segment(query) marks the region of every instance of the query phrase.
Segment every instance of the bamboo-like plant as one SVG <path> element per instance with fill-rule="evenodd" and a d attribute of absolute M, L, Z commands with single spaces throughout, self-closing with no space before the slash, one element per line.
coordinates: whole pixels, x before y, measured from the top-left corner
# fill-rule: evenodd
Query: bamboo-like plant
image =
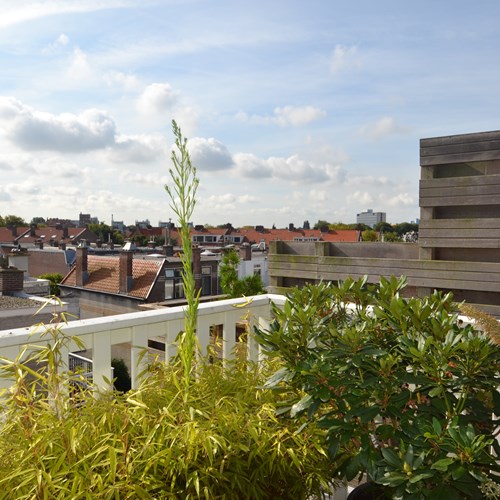
<path fill-rule="evenodd" d="M 199 299 L 199 291 L 196 291 L 195 282 L 192 266 L 192 246 L 189 223 L 193 214 L 196 203 L 196 194 L 199 183 L 196 169 L 192 164 L 187 146 L 187 139 L 182 136 L 181 130 L 176 122 L 172 119 L 172 127 L 175 138 L 175 144 L 178 151 L 173 150 L 171 156 L 173 167 L 169 169 L 173 182 L 173 186 L 164 185 L 171 201 L 170 206 L 178 218 L 182 248 L 181 259 L 183 269 L 182 273 L 184 292 L 187 303 L 184 311 L 185 321 L 185 327 L 178 337 L 178 355 L 182 363 L 185 387 L 188 388 L 193 374 L 193 362 L 196 354 L 197 346 L 196 328 Z"/>

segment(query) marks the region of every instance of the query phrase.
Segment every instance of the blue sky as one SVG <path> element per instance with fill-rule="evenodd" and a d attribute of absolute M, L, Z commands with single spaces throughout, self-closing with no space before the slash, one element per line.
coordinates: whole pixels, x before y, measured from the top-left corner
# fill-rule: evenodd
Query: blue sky
<path fill-rule="evenodd" d="M 163 185 L 170 182 L 171 120 L 176 119 L 187 139 L 200 181 L 194 223 L 209 224 L 300 226 L 305 221 L 355 222 L 356 214 L 369 208 L 387 212 L 388 222 L 410 221 L 418 217 L 419 138 L 500 129 L 500 77 L 500 1 L 486 0 L 474 4 L 460 0 L 407 2 L 398 1 L 194 0 L 92 0 L 0 1 L 0 215 L 15 214 L 30 220 L 34 216 L 76 219 L 81 210 L 110 224 L 111 216 L 128 224 L 147 218 L 154 225 L 173 216 Z"/>

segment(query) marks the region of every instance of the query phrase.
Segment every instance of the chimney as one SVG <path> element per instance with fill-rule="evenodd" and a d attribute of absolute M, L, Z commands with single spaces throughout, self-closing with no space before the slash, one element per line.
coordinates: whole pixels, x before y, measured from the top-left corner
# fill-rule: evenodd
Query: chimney
<path fill-rule="evenodd" d="M 62 240 L 61 239 L 58 245 L 59 249 L 64 250 L 66 250 L 66 243 Z"/>
<path fill-rule="evenodd" d="M 290 232 L 295 230 L 294 225 L 293 223 L 289 223 L 289 225 L 288 229 Z"/>
<path fill-rule="evenodd" d="M 201 248 L 197 245 L 192 247 L 192 260 L 193 272 L 195 283 L 195 291 L 197 292 L 201 289 L 202 285 L 201 272 Z"/>
<path fill-rule="evenodd" d="M 76 252 L 76 286 L 82 287 L 87 283 L 89 275 L 88 270 L 88 251 L 87 247 L 81 246 L 83 247 L 77 247 Z"/>
<path fill-rule="evenodd" d="M 150 240 L 149 242 L 148 240 L 148 248 L 153 249 L 156 247 L 156 242 L 154 240 Z"/>
<path fill-rule="evenodd" d="M 240 259 L 244 261 L 248 261 L 252 259 L 251 254 L 251 246 L 249 243 L 245 242 L 240 247 Z"/>
<path fill-rule="evenodd" d="M 6 268 L 8 269 L 0 268 L 0 295 L 2 295 L 11 292 L 21 292 L 23 289 L 24 280 L 23 279 L 24 275 L 23 271 L 15 268 Z"/>
<path fill-rule="evenodd" d="M 44 244 L 42 239 L 39 239 L 35 241 L 35 245 L 40 249 L 43 249 L 44 248 Z"/>
<path fill-rule="evenodd" d="M 64 239 L 68 239 L 69 237 L 69 233 L 68 228 L 65 224 L 62 229 L 63 233 L 62 238 Z"/>
<path fill-rule="evenodd" d="M 36 224 L 31 224 L 30 227 L 30 235 L 31 237 L 35 237 L 36 235 L 36 228 L 37 228 Z"/>
<path fill-rule="evenodd" d="M 127 294 L 131 290 L 133 283 L 133 252 L 127 251 L 122 251 L 119 255 L 119 293 Z"/>
<path fill-rule="evenodd" d="M 165 256 L 168 257 L 172 257 L 174 252 L 173 251 L 173 245 L 167 244 L 168 245 L 163 245 L 163 251 Z"/>
<path fill-rule="evenodd" d="M 18 236 L 17 227 L 18 226 L 12 225 L 8 225 L 7 227 L 11 230 L 12 236 L 16 238 Z"/>

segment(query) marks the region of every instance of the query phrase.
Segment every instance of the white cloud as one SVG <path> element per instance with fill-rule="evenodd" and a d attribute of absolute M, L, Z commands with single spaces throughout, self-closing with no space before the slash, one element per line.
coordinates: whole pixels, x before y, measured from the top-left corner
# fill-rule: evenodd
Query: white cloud
<path fill-rule="evenodd" d="M 395 184 L 392 180 L 385 176 L 376 177 L 372 176 L 352 176 L 347 179 L 347 186 L 372 186 L 374 187 L 391 186 Z"/>
<path fill-rule="evenodd" d="M 87 12 L 112 8 L 125 7 L 131 3 L 123 0 L 108 0 L 104 1 L 100 0 L 44 0 L 24 2 L 20 0 L 14 2 L 9 2 L 2 5 L 2 15 L 0 18 L 0 28 L 11 26 L 28 21 L 50 16 L 55 15 L 74 12 Z"/>
<path fill-rule="evenodd" d="M 88 109 L 77 115 L 69 113 L 58 115 L 37 111 L 30 107 L 26 106 L 16 99 L 9 97 L 0 97 L 0 124 L 4 129 L 8 138 L 15 144 L 25 150 L 51 150 L 63 152 L 83 152 L 103 148 L 114 143 L 115 137 L 115 124 L 112 118 L 105 111 L 94 109 Z"/>
<path fill-rule="evenodd" d="M 243 204 L 250 203 L 254 203 L 260 200 L 259 199 L 259 198 L 255 196 L 251 195 L 243 195 L 238 197 L 238 202 Z"/>
<path fill-rule="evenodd" d="M 170 84 L 166 83 L 153 83 L 147 87 L 139 97 L 136 104 L 138 111 L 143 114 L 148 115 L 153 115 L 162 114 L 171 109 L 178 103 L 178 92 L 174 91 Z"/>
<path fill-rule="evenodd" d="M 210 203 L 215 202 L 222 204 L 227 204 L 236 202 L 237 199 L 235 195 L 228 193 L 224 194 L 218 195 L 213 195 L 207 198 Z"/>
<path fill-rule="evenodd" d="M 336 45 L 333 52 L 330 63 L 330 70 L 332 74 L 337 74 L 344 71 L 352 68 L 356 68 L 360 66 L 360 62 L 358 56 L 358 50 L 356 46 L 350 46 Z"/>
<path fill-rule="evenodd" d="M 86 82 L 92 82 L 94 79 L 94 73 L 87 56 L 80 48 L 76 47 L 73 51 L 66 74 L 67 79 L 77 83 L 80 85 Z"/>
<path fill-rule="evenodd" d="M 140 185 L 160 187 L 170 183 L 171 179 L 169 175 L 165 175 L 163 176 L 152 173 L 144 174 L 136 171 L 120 170 L 119 172 L 113 171 L 116 176 L 120 178 L 121 181 L 129 183 L 135 186 Z"/>
<path fill-rule="evenodd" d="M 397 134 L 404 134 L 409 132 L 409 128 L 403 126 L 397 123 L 394 118 L 390 117 L 383 117 L 376 121 L 376 122 L 365 125 L 360 129 L 360 134 L 365 137 L 369 139 L 376 140 L 389 136 Z"/>
<path fill-rule="evenodd" d="M 274 114 L 270 116 L 254 115 L 250 116 L 246 113 L 242 111 L 238 112 L 235 117 L 238 121 L 255 123 L 258 124 L 275 124 L 283 127 L 290 126 L 300 126 L 326 117 L 326 113 L 325 111 L 313 106 L 292 106 L 288 105 L 283 107 L 276 107 L 273 112 Z"/>
<path fill-rule="evenodd" d="M 374 200 L 373 196 L 370 193 L 361 191 L 355 191 L 355 192 L 347 195 L 346 198 L 347 202 L 352 204 L 367 205 L 371 204 Z"/>
<path fill-rule="evenodd" d="M 67 46 L 69 42 L 69 38 L 66 34 L 62 33 L 58 37 L 53 43 L 49 44 L 46 48 L 42 50 L 43 55 L 48 55 L 56 53 L 66 46 Z"/>
<path fill-rule="evenodd" d="M 218 170 L 227 170 L 233 166 L 233 160 L 229 151 L 224 144 L 212 138 L 207 139 L 196 137 L 188 140 L 188 148 L 193 165 L 201 170 L 217 171 Z"/>
<path fill-rule="evenodd" d="M 281 126 L 289 126 L 287 125 L 298 126 L 303 125 L 320 119 L 326 117 L 326 112 L 314 106 L 304 106 L 300 107 L 288 106 L 281 108 L 275 108 L 274 112 L 276 116 L 273 121 Z"/>
<path fill-rule="evenodd" d="M 407 193 L 401 193 L 397 195 L 386 200 L 387 204 L 392 207 L 406 206 L 410 206 L 414 204 L 415 202 L 412 196 Z"/>
<path fill-rule="evenodd" d="M 313 189 L 309 191 L 309 199 L 314 202 L 322 202 L 326 201 L 327 197 L 327 192 L 324 190 L 319 190 Z"/>
<path fill-rule="evenodd" d="M 118 71 L 109 71 L 104 74 L 103 79 L 106 84 L 111 87 L 116 86 L 122 87 L 125 91 L 139 91 L 141 84 L 140 79 L 136 75 L 129 73 L 125 73 Z"/>
<path fill-rule="evenodd" d="M 109 148 L 107 156 L 112 162 L 119 163 L 141 163 L 152 162 L 161 158 L 167 159 L 167 154 L 165 142 L 163 138 L 159 136 L 135 135 L 137 136 L 117 136 L 113 145 Z"/>
<path fill-rule="evenodd" d="M 251 178 L 267 178 L 272 177 L 272 170 L 265 160 L 260 159 L 255 154 L 241 153 L 234 154 L 234 161 L 238 170 L 244 177 Z"/>

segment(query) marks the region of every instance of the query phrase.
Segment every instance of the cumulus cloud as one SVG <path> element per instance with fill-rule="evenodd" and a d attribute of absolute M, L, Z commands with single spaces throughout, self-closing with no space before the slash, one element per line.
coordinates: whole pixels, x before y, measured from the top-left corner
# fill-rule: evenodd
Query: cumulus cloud
<path fill-rule="evenodd" d="M 127 91 L 136 91 L 140 89 L 141 83 L 139 78 L 133 74 L 116 71 L 110 71 L 105 73 L 103 77 L 104 82 L 110 87 L 117 86 L 121 87 Z"/>
<path fill-rule="evenodd" d="M 352 176 L 347 181 L 347 186 L 372 186 L 376 187 L 389 186 L 395 185 L 393 181 L 387 177 L 383 176 L 378 177 L 370 176 Z"/>
<path fill-rule="evenodd" d="M 414 204 L 414 200 L 412 196 L 407 193 L 401 193 L 397 195 L 392 197 L 387 200 L 387 204 L 392 207 L 405 206 L 409 206 Z"/>
<path fill-rule="evenodd" d="M 238 153 L 234 155 L 234 161 L 239 171 L 244 177 L 251 178 L 267 178 L 272 177 L 272 169 L 266 162 L 266 161 L 259 158 L 254 154 L 242 153 Z"/>
<path fill-rule="evenodd" d="M 330 70 L 332 74 L 337 74 L 349 69 L 359 67 L 360 63 L 358 56 L 358 50 L 356 46 L 350 46 L 336 45 L 333 51 L 330 63 Z"/>
<path fill-rule="evenodd" d="M 309 191 L 309 199 L 314 202 L 322 202 L 326 201 L 327 197 L 327 192 L 324 190 L 319 190 L 313 189 Z"/>
<path fill-rule="evenodd" d="M 91 66 L 88 60 L 88 56 L 80 48 L 76 47 L 73 51 L 67 72 L 67 76 L 70 81 L 78 82 L 80 84 L 85 81 L 93 81 L 93 71 Z"/>
<path fill-rule="evenodd" d="M 95 109 L 89 109 L 78 115 L 67 113 L 58 115 L 37 111 L 23 104 L 15 98 L 9 97 L 0 97 L 0 125 L 3 125 L 7 137 L 16 145 L 26 150 L 51 150 L 63 152 L 83 152 L 103 148 L 114 143 L 115 137 L 115 123 L 106 111 Z"/>
<path fill-rule="evenodd" d="M 136 104 L 139 112 L 146 115 L 154 115 L 163 113 L 168 110 L 171 110 L 178 101 L 178 92 L 174 91 L 170 84 L 166 83 L 153 83 L 147 87 L 139 97 Z"/>
<path fill-rule="evenodd" d="M 298 126 L 303 125 L 320 119 L 326 117 L 326 112 L 314 106 L 304 106 L 300 107 L 288 106 L 281 108 L 275 108 L 274 112 L 276 116 L 275 115 L 274 121 L 281 126 L 289 126 L 287 125 Z"/>
<path fill-rule="evenodd" d="M 164 141 L 161 137 L 142 135 L 134 136 L 117 136 L 113 145 L 109 148 L 107 157 L 113 162 L 118 163 L 145 163 L 152 162 L 162 157 L 166 157 L 166 149 Z"/>
<path fill-rule="evenodd" d="M 167 184 L 171 182 L 171 179 L 169 175 L 162 176 L 152 173 L 143 174 L 135 171 L 121 170 L 118 172 L 114 171 L 114 174 L 118 176 L 121 181 L 129 183 L 135 185 L 140 185 L 159 186 Z"/>
<path fill-rule="evenodd" d="M 236 168 L 239 174 L 248 178 L 275 178 L 284 181 L 309 183 L 328 182 L 344 183 L 345 179 L 345 172 L 341 165 L 326 162 L 318 163 L 304 160 L 297 154 L 286 157 L 270 157 L 267 159 L 261 159 L 251 154 L 238 153 L 234 157 Z"/>
<path fill-rule="evenodd" d="M 249 116 L 244 112 L 238 112 L 235 117 L 239 121 L 246 121 L 258 124 L 275 124 L 283 127 L 290 126 L 300 126 L 323 118 L 326 116 L 326 112 L 314 106 L 292 106 L 288 105 L 283 107 L 276 107 L 273 112 L 274 114 L 271 116 L 253 115 Z"/>
<path fill-rule="evenodd" d="M 350 203 L 353 203 L 362 205 L 366 205 L 371 204 L 374 200 L 373 196 L 370 193 L 361 191 L 356 191 L 346 196 L 346 200 Z"/>
<path fill-rule="evenodd" d="M 390 117 L 382 117 L 377 121 L 363 126 L 360 130 L 360 134 L 365 137 L 372 140 L 376 140 L 384 138 L 391 135 L 408 133 L 409 129 L 397 123 L 394 118 Z"/>
<path fill-rule="evenodd" d="M 49 55 L 55 53 L 56 53 L 66 46 L 67 46 L 69 42 L 69 38 L 66 34 L 62 33 L 58 37 L 53 43 L 49 44 L 46 48 L 41 51 L 45 55 Z"/>
<path fill-rule="evenodd" d="M 204 138 L 195 137 L 188 141 L 188 147 L 192 162 L 195 166 L 201 170 L 207 170 L 211 171 L 226 170 L 233 166 L 233 160 L 231 154 L 225 145 L 213 138 L 206 139 Z"/>

